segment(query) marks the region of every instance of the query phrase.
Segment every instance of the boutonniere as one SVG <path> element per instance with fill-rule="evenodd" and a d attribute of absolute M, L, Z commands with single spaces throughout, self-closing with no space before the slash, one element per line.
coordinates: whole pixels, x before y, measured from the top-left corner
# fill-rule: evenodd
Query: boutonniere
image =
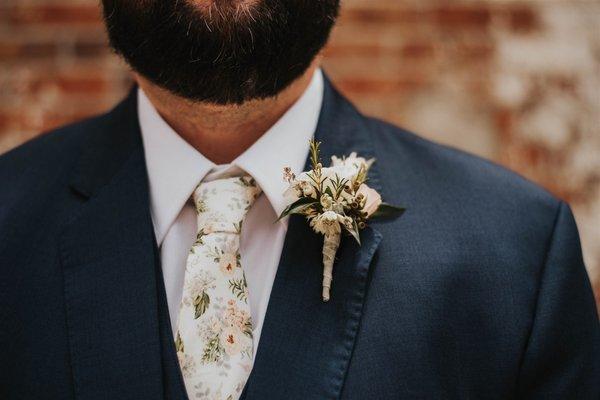
<path fill-rule="evenodd" d="M 324 302 L 329 300 L 335 257 L 343 231 L 351 236 L 360 244 L 360 230 L 365 228 L 367 223 L 371 218 L 382 217 L 393 218 L 401 215 L 405 209 L 384 203 L 379 193 L 367 185 L 368 172 L 375 159 L 366 159 L 353 152 L 349 156 L 340 158 L 333 156 L 331 167 L 323 167 L 320 161 L 320 143 L 311 140 L 310 149 L 311 169 L 296 176 L 289 168 L 284 168 L 284 179 L 290 184 L 284 195 L 291 201 L 279 218 L 294 214 L 304 215 L 315 232 L 324 235 L 323 252 L 323 273 L 322 296 Z"/>

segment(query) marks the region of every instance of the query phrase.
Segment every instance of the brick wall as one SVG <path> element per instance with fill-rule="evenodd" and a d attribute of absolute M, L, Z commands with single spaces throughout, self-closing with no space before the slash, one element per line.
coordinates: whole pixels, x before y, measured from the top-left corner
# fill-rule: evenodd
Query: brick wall
<path fill-rule="evenodd" d="M 581 232 L 587 266 L 600 296 L 600 27 L 600 1 L 594 0 L 345 0 L 342 16 L 326 51 L 325 67 L 336 83 L 364 111 L 402 125 L 425 136 L 487 157 L 522 173 L 572 204 Z M 6 151 L 50 128 L 106 110 L 124 94 L 130 84 L 127 68 L 108 50 L 97 0 L 1 0 L 0 5 L 0 152 Z"/>

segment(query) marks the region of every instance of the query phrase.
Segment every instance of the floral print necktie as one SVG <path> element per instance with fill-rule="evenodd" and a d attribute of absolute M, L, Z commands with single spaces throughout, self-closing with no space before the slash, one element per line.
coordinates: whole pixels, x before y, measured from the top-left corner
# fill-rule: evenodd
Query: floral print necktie
<path fill-rule="evenodd" d="M 254 179 L 247 176 L 214 180 L 201 183 L 194 192 L 193 198 L 197 212 L 198 232 L 196 241 L 192 247 L 187 259 L 182 300 L 179 313 L 175 343 L 180 366 L 188 395 L 191 399 L 234 400 L 238 399 L 251 371 L 253 360 L 252 326 L 246 281 L 240 261 L 239 243 L 242 224 L 247 212 L 261 192 Z"/>

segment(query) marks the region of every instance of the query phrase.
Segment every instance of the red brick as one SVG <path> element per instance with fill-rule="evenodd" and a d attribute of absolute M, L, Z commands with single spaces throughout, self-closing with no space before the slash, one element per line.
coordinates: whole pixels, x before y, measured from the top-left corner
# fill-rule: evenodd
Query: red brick
<path fill-rule="evenodd" d="M 453 5 L 434 8 L 414 9 L 407 8 L 405 9 L 395 9 L 388 10 L 380 8 L 354 8 L 342 13 L 342 17 L 344 21 L 377 24 L 403 24 L 432 25 L 440 27 L 453 28 L 458 28 L 487 27 L 491 21 L 491 13 L 489 8 L 483 7 Z"/>
<path fill-rule="evenodd" d="M 436 23 L 440 24 L 441 26 L 454 27 L 458 27 L 462 28 L 467 27 L 487 27 L 491 21 L 491 14 L 488 8 L 461 6 L 445 6 L 437 9 L 433 12 Z"/>
<path fill-rule="evenodd" d="M 435 47 L 430 43 L 418 42 L 406 43 L 402 48 L 402 56 L 412 58 L 425 58 L 433 56 L 435 51 Z"/>
<path fill-rule="evenodd" d="M 16 41 L 0 40 L 0 61 L 17 60 L 29 60 L 34 59 L 47 58 L 55 56 L 57 52 L 57 44 L 50 42 L 29 42 L 21 43 Z"/>
<path fill-rule="evenodd" d="M 105 79 L 93 76 L 83 77 L 66 76 L 60 77 L 55 81 L 58 87 L 63 91 L 67 93 L 96 93 L 105 91 L 107 88 L 107 83 Z"/>
<path fill-rule="evenodd" d="M 427 16 L 418 10 L 404 9 L 400 10 L 396 9 L 389 10 L 374 8 L 365 8 L 353 8 L 345 10 L 342 10 L 342 17 L 344 21 L 357 22 L 376 23 L 380 24 L 385 23 L 409 23 L 424 22 L 423 18 Z"/>
<path fill-rule="evenodd" d="M 374 94 L 383 95 L 391 93 L 404 92 L 410 92 L 423 86 L 426 82 L 424 78 L 419 78 L 413 79 L 400 77 L 394 80 L 385 80 L 374 78 L 363 77 L 351 79 L 336 80 L 336 83 L 342 91 L 354 94 Z"/>
<path fill-rule="evenodd" d="M 387 51 L 378 45 L 362 44 L 333 44 L 328 46 L 324 49 L 323 54 L 326 57 L 343 57 L 347 56 L 352 57 L 376 57 Z"/>
<path fill-rule="evenodd" d="M 5 61 L 11 58 L 14 58 L 18 56 L 20 51 L 19 45 L 10 42 L 0 41 L 0 61 Z"/>
<path fill-rule="evenodd" d="M 322 54 L 326 57 L 348 57 L 357 58 L 361 57 L 366 58 L 378 57 L 384 55 L 396 55 L 408 58 L 425 58 L 433 56 L 435 52 L 435 47 L 432 43 L 420 42 L 411 42 L 397 46 L 382 46 L 378 44 L 333 44 L 328 46 Z"/>
<path fill-rule="evenodd" d="M 520 33 L 529 32 L 536 30 L 540 28 L 540 23 L 539 19 L 537 15 L 531 7 L 512 7 L 507 11 L 508 17 L 508 21 L 510 26 L 512 30 Z"/>
<path fill-rule="evenodd" d="M 74 47 L 75 55 L 79 57 L 89 58 L 93 58 L 110 54 L 110 50 L 106 41 L 80 40 L 75 41 Z"/>
<path fill-rule="evenodd" d="M 100 6 L 95 2 L 88 4 L 50 4 L 30 5 L 8 7 L 5 11 L 7 13 L 5 17 L 8 22 L 21 25 L 30 24 L 100 24 L 102 23 Z"/>
<path fill-rule="evenodd" d="M 0 135 L 2 135 L 2 130 L 4 130 L 10 126 L 10 122 L 13 117 L 13 114 L 8 112 L 0 111 Z"/>
<path fill-rule="evenodd" d="M 490 61 L 494 53 L 495 49 L 494 45 L 491 43 L 460 43 L 457 49 L 457 55 L 461 57 L 461 59 L 465 60 L 476 61 Z"/>

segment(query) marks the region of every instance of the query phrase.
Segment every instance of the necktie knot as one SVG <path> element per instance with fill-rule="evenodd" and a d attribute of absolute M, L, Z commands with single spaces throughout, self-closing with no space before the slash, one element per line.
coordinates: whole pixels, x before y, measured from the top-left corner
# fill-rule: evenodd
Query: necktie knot
<path fill-rule="evenodd" d="M 242 222 L 253 203 L 262 191 L 251 176 L 246 175 L 241 177 L 234 177 L 219 179 L 207 182 L 200 183 L 193 194 L 193 199 L 197 213 L 198 223 L 198 229 L 203 231 L 206 234 L 215 232 L 234 233 L 240 233 Z"/>

